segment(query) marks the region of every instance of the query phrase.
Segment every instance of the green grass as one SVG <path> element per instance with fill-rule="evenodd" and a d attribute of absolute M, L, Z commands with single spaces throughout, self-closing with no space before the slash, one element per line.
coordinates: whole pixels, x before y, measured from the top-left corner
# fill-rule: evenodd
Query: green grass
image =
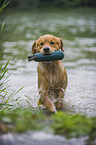
<path fill-rule="evenodd" d="M 0 9 L 0 14 L 4 8 L 11 2 L 9 1 L 8 3 L 7 0 L 5 0 L 2 5 Z"/>
<path fill-rule="evenodd" d="M 52 133 L 57 134 L 65 136 L 67 138 L 80 137 L 88 135 L 93 134 L 93 137 L 96 133 L 96 117 L 91 117 L 89 118 L 84 115 L 76 114 L 70 114 L 62 112 L 60 111 L 56 113 L 58 114 L 50 114 L 48 117 L 48 115 L 43 113 L 42 111 L 38 111 L 34 112 L 33 111 L 32 109 L 24 108 L 16 108 L 18 109 L 4 111 L 0 113 L 0 122 L 4 123 L 1 129 L 1 133 L 9 132 L 9 131 L 23 132 L 30 130 L 44 130 L 47 128 L 49 128 L 49 132 L 54 132 Z M 4 130 L 6 127 L 6 131 Z"/>
<path fill-rule="evenodd" d="M 7 75 L 8 69 L 8 65 L 10 61 L 10 59 L 6 61 L 8 62 L 4 63 L 3 56 L 4 52 L 4 48 L 3 51 L 1 47 L 0 50 L 2 50 L 0 53 L 0 111 L 2 112 L 6 110 L 10 110 L 14 109 L 14 105 L 12 105 L 13 101 L 14 101 L 16 106 L 18 106 L 19 103 L 20 105 L 20 97 L 16 97 L 18 98 L 14 97 L 24 88 L 24 86 L 20 88 L 20 89 L 13 92 L 9 92 L 8 89 L 10 86 L 8 83 L 9 83 L 9 78 L 11 78 Z M 4 8 L 10 3 L 6 1 L 8 0 L 5 0 L 3 3 L 2 7 L 0 9 L 0 14 Z M 4 23 L 3 21 L 1 28 L 1 36 L 4 28 Z M 34 110 L 34 109 L 30 103 L 29 103 L 27 99 L 25 101 L 31 106 L 33 110 Z M 32 99 L 27 96 L 26 97 L 29 99 Z"/>
<path fill-rule="evenodd" d="M 38 123 L 41 119 L 45 119 L 44 118 L 43 114 L 42 116 L 40 112 L 38 114 L 38 111 L 33 113 L 33 110 L 26 108 L 18 108 L 13 110 L 7 111 L 9 110 L 1 112 L 0 114 L 1 118 L 0 121 L 4 123 L 5 125 L 6 131 L 13 131 L 20 132 L 24 132 L 28 130 L 39 130 L 41 129 L 41 125 L 38 124 Z M 4 134 L 3 130 L 4 130 L 2 127 L 2 131 Z M 8 125 L 8 124 L 10 124 L 9 128 Z M 11 125 L 11 129 L 10 127 Z"/>
<path fill-rule="evenodd" d="M 9 76 L 7 76 L 8 66 L 8 65 L 10 61 L 9 59 L 5 64 L 2 59 L 3 57 L 3 55 L 4 49 L 0 55 L 0 110 L 3 111 L 7 109 L 11 109 L 15 106 L 13 105 L 12 105 L 11 101 L 18 92 L 22 89 L 24 88 L 22 86 L 19 90 L 12 92 L 7 91 L 10 86 L 8 85 L 9 79 L 8 81 Z M 20 97 L 17 98 L 13 100 L 15 101 L 16 103 L 18 101 Z"/>
<path fill-rule="evenodd" d="M 88 117 L 84 115 L 76 114 L 74 115 L 61 112 L 58 112 L 58 113 L 52 116 L 52 118 L 54 121 L 53 125 L 52 126 L 53 130 L 54 128 L 54 133 L 57 134 L 58 134 L 68 137 L 66 138 L 78 137 L 85 136 L 89 134 L 94 130 L 94 135 L 96 132 L 96 117 L 92 118 L 88 118 Z"/>

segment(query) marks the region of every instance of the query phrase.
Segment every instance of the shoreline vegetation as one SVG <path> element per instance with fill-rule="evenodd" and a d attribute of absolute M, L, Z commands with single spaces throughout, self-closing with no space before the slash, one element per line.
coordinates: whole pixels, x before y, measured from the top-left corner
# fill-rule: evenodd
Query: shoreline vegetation
<path fill-rule="evenodd" d="M 58 134 L 66 137 L 67 138 L 71 138 L 76 137 L 76 138 L 84 136 L 89 136 L 88 142 L 90 143 L 91 141 L 95 143 L 96 139 L 96 116 L 94 117 L 87 117 L 86 115 L 78 114 L 71 114 L 65 113 L 62 111 L 58 111 L 57 114 L 50 113 L 44 110 L 39 109 L 39 107 L 36 111 L 31 105 L 30 109 L 28 108 L 18 107 L 14 109 L 14 105 L 11 105 L 9 100 L 20 91 L 23 87 L 18 90 L 18 91 L 10 93 L 11 92 L 7 92 L 7 88 L 9 87 L 8 83 L 8 79 L 9 77 L 6 75 L 8 70 L 8 64 L 10 63 L 9 60 L 5 63 L 3 63 L 3 51 L 0 58 L 0 135 L 1 135 L 8 132 L 18 132 L 20 133 L 25 132 L 29 130 L 47 130 L 44 128 L 49 128 L 49 132 L 53 132 L 54 134 Z M 4 24 L 3 23 L 1 28 L 0 29 L 2 33 L 4 26 Z M 18 98 L 14 101 L 18 101 L 19 98 Z M 5 6 L 7 5 L 5 0 Z M 19 0 L 17 1 L 19 5 Z M 11 80 L 11 75 L 10 77 Z M 7 98 L 5 97 L 8 96 Z"/>
<path fill-rule="evenodd" d="M 81 7 L 77 8 L 79 7 L 75 8 L 65 9 L 54 8 L 50 8 L 50 11 L 49 8 L 35 9 L 31 9 L 27 10 L 23 9 L 23 10 L 20 9 L 8 8 L 3 11 L 5 12 L 0 14 L 2 15 L 6 15 L 6 13 L 7 13 L 11 14 L 9 13 L 14 11 L 16 14 L 16 12 L 19 13 L 27 12 L 26 13 L 32 12 L 33 14 L 36 13 L 42 13 L 40 14 L 45 13 L 50 13 L 48 14 L 53 13 L 58 13 L 59 12 L 63 13 L 70 12 L 68 13 L 75 12 L 73 13 L 77 12 L 83 14 L 83 13 L 88 14 L 86 13 L 90 12 L 90 14 L 94 12 L 95 14 L 96 10 L 95 7 L 83 7 L 85 8 Z"/>

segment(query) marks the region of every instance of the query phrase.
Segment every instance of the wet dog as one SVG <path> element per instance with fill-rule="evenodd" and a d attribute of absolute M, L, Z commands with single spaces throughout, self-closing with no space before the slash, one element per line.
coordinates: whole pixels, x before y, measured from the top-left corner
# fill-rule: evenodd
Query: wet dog
<path fill-rule="evenodd" d="M 56 112 L 56 109 L 60 109 L 62 108 L 64 104 L 63 105 L 64 92 L 67 86 L 67 75 L 66 70 L 63 65 L 62 62 L 62 60 L 58 60 L 54 61 L 50 61 L 40 62 L 38 64 L 38 86 L 40 97 L 39 102 L 38 100 L 38 105 L 42 105 L 49 109 L 50 111 L 55 112 Z M 64 51 L 63 44 L 63 42 L 61 38 L 58 38 L 52 35 L 47 34 L 43 36 L 42 36 L 36 41 L 33 43 L 32 50 L 33 54 L 38 53 L 40 53 L 44 55 L 48 54 L 49 55 L 55 51 L 61 50 Z"/>

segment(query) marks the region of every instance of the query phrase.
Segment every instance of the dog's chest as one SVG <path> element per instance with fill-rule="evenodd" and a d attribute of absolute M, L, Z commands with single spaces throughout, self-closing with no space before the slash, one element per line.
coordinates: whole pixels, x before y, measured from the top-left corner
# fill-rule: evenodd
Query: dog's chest
<path fill-rule="evenodd" d="M 55 69 L 57 68 L 53 69 L 55 68 L 50 68 L 47 72 L 47 80 L 50 86 L 57 87 L 59 87 L 57 86 L 61 83 L 59 82 L 62 81 L 62 80 L 60 76 L 60 70 Z"/>
<path fill-rule="evenodd" d="M 43 64 L 41 62 L 38 67 L 38 71 L 39 81 L 39 85 L 45 87 L 43 88 L 47 88 L 47 89 L 51 87 L 52 89 L 63 88 L 64 82 L 64 67 L 61 65 L 56 64 L 56 63 L 50 66 L 41 65 Z"/>

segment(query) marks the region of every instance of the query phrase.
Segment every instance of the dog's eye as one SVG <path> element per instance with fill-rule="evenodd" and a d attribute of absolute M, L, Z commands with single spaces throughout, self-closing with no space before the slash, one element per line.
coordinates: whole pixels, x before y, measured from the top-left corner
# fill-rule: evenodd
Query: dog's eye
<path fill-rule="evenodd" d="M 50 44 L 54 45 L 54 43 L 55 42 L 51 41 Z"/>
<path fill-rule="evenodd" d="M 40 45 L 43 45 L 45 43 L 41 42 Z"/>

